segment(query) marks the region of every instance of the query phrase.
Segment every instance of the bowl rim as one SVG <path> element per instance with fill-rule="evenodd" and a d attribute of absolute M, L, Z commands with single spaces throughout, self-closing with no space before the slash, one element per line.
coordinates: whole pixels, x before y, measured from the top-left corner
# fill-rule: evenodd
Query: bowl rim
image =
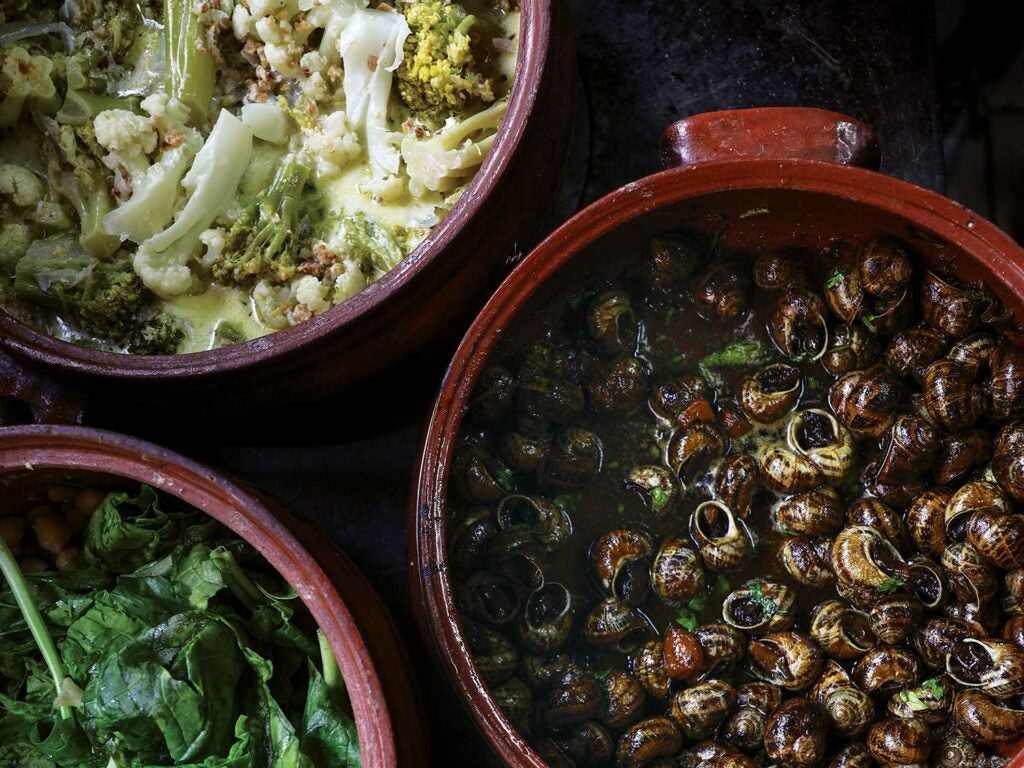
<path fill-rule="evenodd" d="M 508 109 L 493 147 L 452 210 L 400 264 L 354 296 L 307 321 L 252 340 L 213 350 L 172 355 L 131 355 L 92 349 L 54 338 L 0 308 L 0 348 L 44 366 L 94 377 L 139 380 L 162 378 L 185 378 L 248 370 L 297 351 L 325 336 L 340 334 L 356 326 L 395 297 L 407 291 L 417 278 L 446 251 L 463 229 L 493 195 L 523 141 L 539 93 L 543 74 L 550 56 L 548 46 L 551 41 L 553 9 L 546 0 L 521 0 L 515 79 L 510 92 Z"/>
<path fill-rule="evenodd" d="M 409 510 L 410 579 L 419 629 L 478 728 L 495 751 L 511 765 L 545 768 L 544 762 L 498 708 L 470 655 L 448 575 L 446 498 L 452 455 L 473 388 L 509 323 L 524 305 L 552 276 L 587 247 L 615 229 L 629 226 L 634 218 L 699 197 L 734 191 L 783 191 L 806 192 L 873 207 L 911 223 L 919 229 L 962 249 L 989 275 L 988 279 L 1024 298 L 1024 251 L 994 224 L 943 195 L 875 171 L 812 160 L 744 159 L 704 163 L 666 170 L 632 182 L 612 192 L 577 213 L 543 241 L 505 278 L 464 335 L 446 372 L 423 436 Z"/>
<path fill-rule="evenodd" d="M 0 487 L 6 484 L 8 476 L 25 474 L 41 469 L 105 474 L 141 482 L 176 497 L 216 519 L 257 549 L 295 590 L 327 638 L 335 654 L 348 691 L 358 735 L 363 764 L 369 768 L 393 768 L 398 764 L 394 728 L 386 707 L 383 689 L 361 630 L 325 571 L 299 540 L 258 497 L 204 465 L 156 445 L 118 433 L 84 427 L 41 425 L 0 429 Z"/>

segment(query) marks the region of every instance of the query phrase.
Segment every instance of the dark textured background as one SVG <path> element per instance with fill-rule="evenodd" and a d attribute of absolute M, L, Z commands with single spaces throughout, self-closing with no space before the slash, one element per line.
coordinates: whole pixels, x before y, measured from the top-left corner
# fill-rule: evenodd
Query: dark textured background
<path fill-rule="evenodd" d="M 563 189 L 549 229 L 586 203 L 619 186 L 658 169 L 657 149 L 660 132 L 676 118 L 709 110 L 765 105 L 805 105 L 835 109 L 864 120 L 876 129 L 883 154 L 882 171 L 934 189 L 944 189 L 943 135 L 951 157 L 960 149 L 984 156 L 990 141 L 987 124 L 980 124 L 979 95 L 982 84 L 1007 70 L 990 50 L 979 68 L 962 50 L 990 37 L 974 6 L 968 16 L 965 3 L 949 0 L 937 4 L 886 0 L 781 2 L 757 0 L 569 0 L 575 22 L 581 86 L 576 133 Z M 436 765 L 480 765 L 482 752 L 456 699 L 432 668 L 411 619 L 405 545 L 406 506 L 421 432 L 452 345 L 440 353 L 408 361 L 374 385 L 343 393 L 299 418 L 289 431 L 267 436 L 255 419 L 244 434 L 214 434 L 197 441 L 196 434 L 152 433 L 147 436 L 242 476 L 294 505 L 335 538 L 364 570 L 394 612 L 415 660 L 430 715 Z M 963 162 L 962 195 L 978 194 L 979 208 L 996 198 L 982 193 L 987 183 L 977 179 L 971 162 Z M 947 54 L 937 58 L 936 7 Z"/>

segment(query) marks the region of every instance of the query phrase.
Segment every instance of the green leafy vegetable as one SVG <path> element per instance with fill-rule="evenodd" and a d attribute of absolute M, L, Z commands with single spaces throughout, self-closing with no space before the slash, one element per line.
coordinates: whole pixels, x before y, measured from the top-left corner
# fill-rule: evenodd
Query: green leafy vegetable
<path fill-rule="evenodd" d="M 692 612 L 685 608 L 679 610 L 679 612 L 675 620 L 677 624 L 687 630 L 692 631 L 696 629 L 698 625 L 698 621 L 696 616 Z"/>
<path fill-rule="evenodd" d="M 935 698 L 937 700 L 941 700 L 945 694 L 945 687 L 940 683 L 938 678 L 931 678 L 923 682 L 921 687 L 929 690 Z"/>
<path fill-rule="evenodd" d="M 728 366 L 753 366 L 760 365 L 768 359 L 770 352 L 757 340 L 738 340 L 728 344 L 722 349 L 707 355 L 698 365 L 700 373 L 706 380 L 711 381 L 712 377 L 711 371 L 718 368 Z"/>
<path fill-rule="evenodd" d="M 883 594 L 891 594 L 897 592 L 905 586 L 905 582 L 903 579 L 896 577 L 888 577 L 877 586 L 876 591 Z"/>
<path fill-rule="evenodd" d="M 768 619 L 775 615 L 778 610 L 778 606 L 774 600 L 764 594 L 761 582 L 755 582 L 751 585 L 750 592 L 750 596 L 752 601 L 761 608 L 764 619 Z"/>
<path fill-rule="evenodd" d="M 830 290 L 836 288 L 841 285 L 845 278 L 845 271 L 841 269 L 837 268 L 830 274 L 825 283 L 825 288 Z"/>
<path fill-rule="evenodd" d="M 904 690 L 899 693 L 900 700 L 907 704 L 912 711 L 925 711 L 930 709 L 930 706 L 922 700 L 917 692 L 913 690 Z"/>
<path fill-rule="evenodd" d="M 671 498 L 668 492 L 659 486 L 655 486 L 650 489 L 649 494 L 651 499 L 651 503 L 653 511 L 658 512 L 662 511 L 668 504 Z"/>

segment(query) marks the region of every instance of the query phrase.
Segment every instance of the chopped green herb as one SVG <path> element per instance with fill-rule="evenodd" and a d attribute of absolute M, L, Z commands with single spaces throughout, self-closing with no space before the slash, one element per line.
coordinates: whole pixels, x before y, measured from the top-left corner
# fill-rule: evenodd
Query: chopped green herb
<path fill-rule="evenodd" d="M 802 351 L 794 355 L 790 358 L 792 362 L 798 363 L 810 361 L 811 357 L 810 353 L 806 351 Z"/>
<path fill-rule="evenodd" d="M 502 466 L 493 472 L 494 480 L 501 489 L 507 492 L 514 490 L 514 481 L 515 477 L 512 469 L 506 466 Z"/>
<path fill-rule="evenodd" d="M 553 503 L 559 507 L 565 512 L 571 514 L 575 512 L 581 499 L 581 494 L 576 493 L 572 494 L 562 494 L 553 498 Z"/>
<path fill-rule="evenodd" d="M 987 466 L 985 470 L 984 475 L 984 480 L 991 483 L 996 483 L 997 481 L 995 477 L 994 472 L 991 466 Z"/>
<path fill-rule="evenodd" d="M 621 466 L 620 462 L 616 461 L 611 461 L 606 465 L 611 469 L 616 469 L 620 467 Z"/>
<path fill-rule="evenodd" d="M 929 690 L 935 698 L 936 700 L 940 700 L 944 697 L 945 691 L 944 686 L 940 684 L 938 678 L 932 678 L 923 682 L 921 687 Z"/>
<path fill-rule="evenodd" d="M 666 314 L 665 319 L 665 324 L 671 324 L 671 322 L 676 313 L 676 307 L 673 306 L 669 308 Z"/>
<path fill-rule="evenodd" d="M 692 631 L 696 629 L 698 625 L 698 622 L 696 616 L 686 608 L 680 610 L 675 620 L 677 624 L 687 630 Z"/>
<path fill-rule="evenodd" d="M 778 606 L 774 600 L 764 594 L 761 582 L 754 582 L 750 589 L 751 600 L 761 608 L 764 618 L 768 619 L 775 615 L 778 610 Z"/>
<path fill-rule="evenodd" d="M 720 350 L 707 355 L 700 363 L 701 368 L 712 369 L 725 366 L 740 365 L 758 365 L 768 358 L 768 350 L 757 340 L 739 340 L 730 343 Z"/>
<path fill-rule="evenodd" d="M 806 382 L 809 390 L 816 390 L 820 389 L 821 385 L 820 381 L 816 378 L 811 378 Z"/>
<path fill-rule="evenodd" d="M 625 505 L 621 503 L 620 502 L 617 506 L 617 511 L 620 515 L 621 514 L 625 512 Z"/>
<path fill-rule="evenodd" d="M 714 587 L 713 594 L 725 596 L 731 591 L 731 584 L 728 579 L 723 576 L 719 576 Z"/>
<path fill-rule="evenodd" d="M 873 333 L 878 333 L 877 328 L 875 324 L 876 316 L 872 315 L 862 315 L 860 318 L 864 325 Z"/>
<path fill-rule="evenodd" d="M 787 535 L 798 535 L 798 532 L 781 522 L 779 525 L 781 532 Z"/>
<path fill-rule="evenodd" d="M 912 711 L 925 711 L 930 709 L 929 705 L 925 703 L 915 691 L 911 690 L 904 690 L 899 693 L 900 700 L 907 704 Z"/>
<path fill-rule="evenodd" d="M 891 594 L 897 592 L 905 586 L 905 582 L 903 579 L 896 577 L 888 577 L 880 583 L 876 589 L 877 592 L 884 594 Z"/>
<path fill-rule="evenodd" d="M 655 486 L 650 489 L 649 493 L 651 501 L 651 505 L 654 512 L 659 512 L 663 511 L 670 501 L 670 494 L 659 486 Z"/>
<path fill-rule="evenodd" d="M 703 593 L 690 599 L 687 604 L 689 609 L 695 612 L 699 612 L 705 609 L 709 597 L 707 593 Z"/>
<path fill-rule="evenodd" d="M 596 673 L 595 672 L 595 677 L 599 682 L 603 682 L 609 677 L 612 672 L 612 668 L 606 668 Z"/>
<path fill-rule="evenodd" d="M 841 269 L 837 268 L 830 274 L 825 283 L 825 288 L 830 290 L 838 287 L 845 280 L 845 271 Z"/>

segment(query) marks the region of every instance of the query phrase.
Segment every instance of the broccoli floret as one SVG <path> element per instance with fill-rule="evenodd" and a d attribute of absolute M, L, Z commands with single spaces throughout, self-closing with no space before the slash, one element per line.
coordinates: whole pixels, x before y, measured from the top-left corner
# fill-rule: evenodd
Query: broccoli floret
<path fill-rule="evenodd" d="M 507 111 L 507 100 L 503 100 L 460 122 L 451 120 L 439 131 L 431 137 L 422 140 L 410 134 L 402 143 L 402 153 L 410 180 L 409 191 L 418 197 L 427 191 L 444 192 L 453 191 L 465 182 L 482 162 L 493 145 L 497 131 Z"/>
<path fill-rule="evenodd" d="M 443 0 L 424 0 L 401 6 L 412 33 L 404 43 L 405 57 L 397 72 L 399 92 L 404 102 L 426 123 L 441 123 L 449 115 L 462 113 L 468 103 L 478 100 L 486 103 L 493 102 L 495 97 L 493 80 L 481 72 L 477 58 L 484 40 L 489 38 L 485 30 L 487 23 L 468 13 L 461 5 Z"/>
<path fill-rule="evenodd" d="M 213 276 L 224 282 L 242 283 L 255 279 L 266 279 L 276 283 L 284 282 L 294 277 L 297 265 L 296 254 L 298 242 L 310 233 L 305 208 L 302 204 L 310 169 L 293 155 L 289 155 L 282 163 L 265 193 L 249 202 L 229 230 L 218 260 L 212 266 Z"/>
<path fill-rule="evenodd" d="M 344 218 L 341 229 L 344 256 L 357 263 L 371 264 L 379 274 L 386 273 L 398 265 L 405 256 L 405 252 L 400 244 L 403 234 L 390 228 L 377 220 L 360 213 Z"/>
<path fill-rule="evenodd" d="M 95 139 L 95 134 L 91 126 L 59 126 L 49 118 L 41 118 L 49 140 L 44 146 L 44 155 L 47 160 L 47 171 L 52 189 L 71 203 L 78 215 L 81 235 L 80 242 L 90 254 L 102 257 L 112 255 L 119 246 L 119 239 L 104 231 L 103 218 L 113 207 L 109 191 L 110 185 L 106 171 L 98 159 L 103 153 Z"/>
<path fill-rule="evenodd" d="M 157 313 L 144 322 L 142 326 L 132 335 L 127 344 L 127 351 L 132 354 L 145 355 L 171 355 L 176 353 L 185 337 L 185 333 L 177 319 L 165 313 Z"/>
<path fill-rule="evenodd" d="M 71 237 L 63 236 L 37 241 L 16 264 L 14 288 L 16 296 L 25 302 L 50 308 L 67 321 L 94 335 L 105 337 L 128 337 L 134 326 L 134 320 L 144 302 L 144 288 L 126 258 L 105 262 L 82 250 Z"/>

